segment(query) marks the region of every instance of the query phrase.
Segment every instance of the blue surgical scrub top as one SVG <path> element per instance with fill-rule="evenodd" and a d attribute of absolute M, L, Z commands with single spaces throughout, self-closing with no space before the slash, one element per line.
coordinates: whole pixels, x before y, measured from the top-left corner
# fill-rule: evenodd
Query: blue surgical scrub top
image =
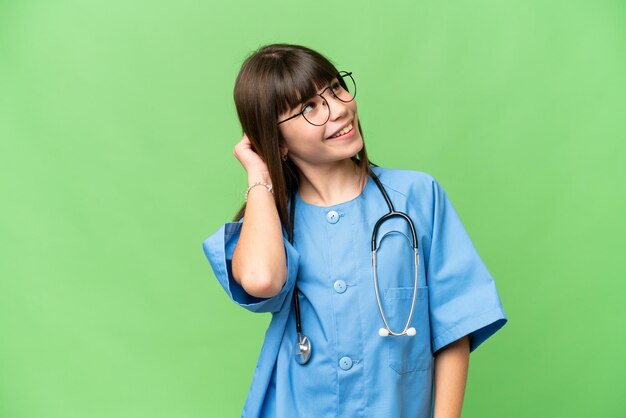
<path fill-rule="evenodd" d="M 433 407 L 434 352 L 468 334 L 471 352 L 507 322 L 494 281 L 479 256 L 443 188 L 432 176 L 423 172 L 372 167 L 384 186 L 396 210 L 408 213 L 415 225 L 419 246 L 419 280 L 417 301 L 411 325 L 417 330 L 416 336 L 382 337 L 377 333 L 384 325 L 376 300 L 372 271 L 371 240 L 374 223 L 389 210 L 375 182 L 369 177 L 362 193 L 352 200 L 326 207 L 308 204 L 297 195 L 296 202 L 293 246 L 284 235 L 288 274 L 284 288 L 274 297 L 263 299 L 250 296 L 233 279 L 231 267 L 232 255 L 240 234 L 242 222 L 227 222 L 202 244 L 219 283 L 234 302 L 253 312 L 272 312 L 272 319 L 266 334 L 242 416 L 253 417 L 431 417 Z M 400 332 L 409 316 L 413 292 L 414 268 L 411 232 L 407 224 L 396 217 L 381 225 L 378 235 L 378 276 L 381 301 L 392 330 Z M 298 284 L 303 333 L 312 341 L 312 357 L 306 365 L 299 365 L 294 358 L 297 338 L 294 311 L 291 299 L 296 280 Z"/>

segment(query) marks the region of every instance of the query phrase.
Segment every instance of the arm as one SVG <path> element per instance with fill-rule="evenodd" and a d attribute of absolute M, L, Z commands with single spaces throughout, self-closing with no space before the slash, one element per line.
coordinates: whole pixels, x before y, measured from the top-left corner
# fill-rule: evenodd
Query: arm
<path fill-rule="evenodd" d="M 253 296 L 263 298 L 271 297 L 279 293 L 287 278 L 286 258 L 280 220 L 273 196 L 264 186 L 258 186 L 251 189 L 248 196 L 240 237 L 233 254 L 232 263 L 233 279 L 241 285 L 246 292 Z M 251 143 L 245 134 L 242 139 L 235 147 L 234 154 L 248 174 L 248 184 L 251 185 L 258 181 L 272 184 L 266 164 L 251 148 Z"/>
<path fill-rule="evenodd" d="M 435 354 L 435 395 L 434 418 L 459 418 L 461 413 L 466 384 L 469 362 L 469 337 L 465 336 L 454 342 L 444 347 Z"/>

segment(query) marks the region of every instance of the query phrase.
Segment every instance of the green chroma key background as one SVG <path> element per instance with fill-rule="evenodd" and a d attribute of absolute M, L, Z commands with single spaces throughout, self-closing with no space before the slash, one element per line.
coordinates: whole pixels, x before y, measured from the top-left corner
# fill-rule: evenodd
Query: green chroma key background
<path fill-rule="evenodd" d="M 281 2 L 123 1 L 1 1 L 0 7 L 0 418 L 235 417 L 241 413 L 269 316 L 252 314 L 232 304 L 215 280 L 200 243 L 234 215 L 242 201 L 247 178 L 231 151 L 241 135 L 232 98 L 234 79 L 245 56 L 262 44 L 273 42 L 301 43 L 327 54 L 340 69 L 353 70 L 359 86 L 357 101 L 371 160 L 383 166 L 427 171 L 442 183 L 497 284 L 510 323 L 472 355 L 463 417 L 624 417 L 626 318 L 625 218 L 626 210 L 626 3 L 620 0 L 510 1 Z"/>

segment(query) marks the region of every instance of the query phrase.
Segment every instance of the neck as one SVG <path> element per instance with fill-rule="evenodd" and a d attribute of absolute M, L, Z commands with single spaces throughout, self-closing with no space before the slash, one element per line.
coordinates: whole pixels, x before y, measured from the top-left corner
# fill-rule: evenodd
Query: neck
<path fill-rule="evenodd" d="M 350 159 L 345 159 L 336 164 L 329 166 L 311 168 L 300 170 L 300 181 L 299 190 L 300 198 L 306 202 L 311 204 L 323 206 L 330 206 L 350 200 L 359 195 L 362 191 L 364 179 L 360 177 L 360 171 L 357 165 Z"/>

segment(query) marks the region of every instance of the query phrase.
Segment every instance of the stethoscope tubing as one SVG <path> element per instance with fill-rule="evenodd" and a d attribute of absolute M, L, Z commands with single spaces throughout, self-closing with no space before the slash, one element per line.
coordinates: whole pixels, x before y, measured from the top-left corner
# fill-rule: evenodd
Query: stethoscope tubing
<path fill-rule="evenodd" d="M 414 312 L 417 298 L 418 286 L 419 256 L 417 234 L 413 223 L 409 216 L 403 212 L 397 212 L 383 186 L 376 174 L 372 172 L 372 177 L 382 194 L 388 206 L 389 212 L 379 218 L 374 227 L 372 235 L 371 247 L 372 253 L 373 280 L 378 308 L 385 326 L 379 330 L 379 335 L 384 336 L 402 336 L 407 335 L 411 336 L 415 335 L 415 329 L 410 327 Z M 401 332 L 394 332 L 388 322 L 381 301 L 378 283 L 377 264 L 377 253 L 378 247 L 377 240 L 379 227 L 386 221 L 393 218 L 400 218 L 405 220 L 410 227 L 412 238 L 412 245 L 414 256 L 414 287 L 410 312 L 406 324 Z"/>
<path fill-rule="evenodd" d="M 380 337 L 393 336 L 414 336 L 416 332 L 414 328 L 410 327 L 414 312 L 417 298 L 418 286 L 419 256 L 417 234 L 413 223 L 410 217 L 405 213 L 395 211 L 392 203 L 382 184 L 375 173 L 371 170 L 371 176 L 384 198 L 388 207 L 389 212 L 378 219 L 373 229 L 371 246 L 372 252 L 373 279 L 377 303 L 385 328 L 380 328 L 379 333 Z M 376 241 L 380 226 L 386 221 L 395 217 L 403 219 L 407 222 L 410 228 L 412 237 L 412 246 L 414 254 L 414 287 L 410 312 L 402 332 L 394 332 L 391 328 L 387 320 L 381 300 L 378 283 L 377 264 L 377 256 L 378 246 Z M 293 292 L 292 301 L 295 313 L 296 328 L 298 340 L 297 342 L 298 350 L 295 354 L 296 361 L 300 364 L 306 364 L 309 360 L 312 352 L 312 348 L 310 339 L 302 333 L 301 315 L 299 301 L 299 291 L 296 283 Z M 288 234 L 289 242 L 293 244 L 294 235 L 295 211 L 295 190 L 290 197 L 290 226 Z"/>

